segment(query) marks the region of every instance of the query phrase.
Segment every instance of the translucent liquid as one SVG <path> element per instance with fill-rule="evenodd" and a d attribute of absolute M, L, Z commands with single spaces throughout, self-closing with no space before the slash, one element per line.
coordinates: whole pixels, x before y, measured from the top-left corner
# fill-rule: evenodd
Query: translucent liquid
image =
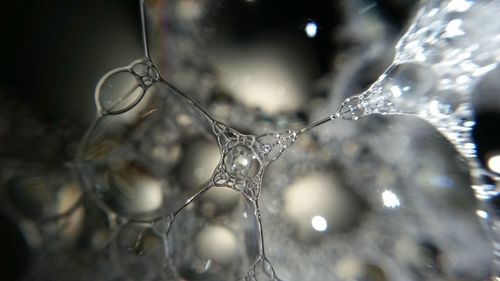
<path fill-rule="evenodd" d="M 261 135 L 244 134 L 217 120 L 196 102 L 161 76 L 150 56 L 144 1 L 141 4 L 145 58 L 109 72 L 100 81 L 95 92 L 99 118 L 84 139 L 79 157 L 84 163 L 80 171 L 92 197 L 107 214 L 111 225 L 118 230 L 115 243 L 118 250 L 118 262 L 123 269 L 140 264 L 140 256 L 146 255 L 159 263 L 128 274 L 138 274 L 137 278 L 155 278 L 154 269 L 160 270 L 162 278 L 170 280 L 182 279 L 183 270 L 209 278 L 234 279 L 242 278 L 253 281 L 279 280 L 271 258 L 267 257 L 260 206 L 263 175 L 274 161 L 286 154 L 288 148 L 308 131 L 337 119 L 356 120 L 371 114 L 409 114 L 421 117 L 435 126 L 456 145 L 464 156 L 474 159 L 474 151 L 470 152 L 470 96 L 476 82 L 498 63 L 498 24 L 481 31 L 480 42 L 475 41 L 474 28 L 483 12 L 500 12 L 500 6 L 494 1 L 474 4 L 470 1 L 444 1 L 429 1 L 420 11 L 413 24 L 396 47 L 395 61 L 368 90 L 345 100 L 333 114 L 300 129 L 266 133 Z M 180 186 L 167 178 L 176 173 L 174 167 L 179 160 L 175 153 L 179 139 L 161 132 L 171 132 L 188 139 L 203 137 L 209 142 L 216 143 L 220 158 L 209 179 L 200 186 Z M 231 212 L 218 218 L 218 207 L 204 197 L 218 187 L 237 194 L 237 203 L 226 204 Z M 225 254 L 217 253 L 206 242 L 214 233 L 226 237 L 230 244 Z M 396 209 L 401 205 L 397 194 L 387 189 L 381 197 L 387 209 Z M 327 232 L 328 220 L 318 214 L 313 214 L 311 225 L 318 232 Z M 194 235 L 193 231 L 200 233 L 186 241 L 199 243 L 198 250 L 184 250 L 185 235 Z M 381 280 L 385 278 L 375 265 L 366 264 L 368 271 Z M 242 222 L 236 227 L 229 223 L 235 216 Z M 193 263 L 186 265 L 187 254 L 194 256 Z M 202 213 L 200 221 L 193 219 L 196 213 Z M 133 120 L 131 127 L 126 124 L 126 120 Z M 138 191 L 136 186 L 148 186 Z M 105 134 L 100 131 L 105 129 L 111 130 Z M 235 273 L 231 268 L 239 268 Z"/>

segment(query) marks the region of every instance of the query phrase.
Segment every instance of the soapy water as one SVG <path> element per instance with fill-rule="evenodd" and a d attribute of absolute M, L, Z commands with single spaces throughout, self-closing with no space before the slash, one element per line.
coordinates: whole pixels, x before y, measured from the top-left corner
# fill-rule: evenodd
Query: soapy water
<path fill-rule="evenodd" d="M 277 159 L 303 134 L 336 119 L 357 120 L 372 114 L 407 114 L 419 116 L 438 128 L 457 148 L 459 152 L 471 162 L 472 174 L 487 173 L 477 166 L 469 130 L 474 123 L 470 106 L 472 90 L 483 76 L 496 67 L 500 56 L 500 24 L 493 22 L 485 27 L 481 25 L 483 17 L 500 15 L 500 5 L 494 1 L 453 1 L 427 1 L 417 14 L 415 20 L 396 46 L 394 63 L 363 93 L 347 98 L 335 113 L 300 129 L 266 133 L 258 136 L 244 134 L 215 119 L 191 98 L 161 76 L 150 56 L 144 1 L 141 1 L 141 15 L 145 58 L 132 63 L 127 67 L 116 69 L 103 76 L 96 88 L 96 102 L 99 115 L 96 124 L 112 116 L 118 116 L 134 111 L 146 97 L 157 93 L 149 90 L 161 85 L 168 91 L 167 95 L 176 95 L 177 102 L 185 104 L 204 121 L 204 134 L 211 134 L 216 140 L 220 154 L 220 159 L 206 185 L 189 196 L 184 196 L 174 209 L 168 208 L 152 216 L 138 217 L 128 214 L 121 214 L 106 200 L 107 196 L 92 188 L 100 204 L 106 211 L 117 215 L 111 217 L 121 230 L 135 224 L 143 224 L 159 237 L 164 248 L 165 262 L 162 267 L 174 279 L 178 274 L 173 264 L 168 237 L 178 215 L 211 189 L 218 187 L 229 188 L 242 195 L 251 209 L 251 215 L 255 218 L 258 250 L 244 276 L 245 280 L 279 280 L 265 252 L 263 229 L 258 205 L 263 176 L 268 166 Z M 94 129 L 92 127 L 83 143 L 79 159 L 91 162 L 100 157 L 89 157 L 85 150 L 89 147 Z M 479 199 L 487 199 L 494 190 L 485 190 L 480 182 L 474 187 Z M 89 186 L 99 186 L 86 169 L 81 169 L 82 177 L 87 179 Z M 136 236 L 134 252 L 142 254 L 138 246 L 144 243 L 143 231 Z M 155 113 L 158 107 L 146 110 L 146 115 Z M 114 185 L 126 184 L 128 178 L 124 178 Z M 114 183 L 108 179 L 103 185 Z M 493 233 L 493 239 L 498 239 L 498 234 Z M 497 218 L 487 218 L 494 223 Z M 124 165 L 113 163 L 108 166 Z M 485 205 L 484 213 L 489 214 Z M 150 210 L 138 210 L 142 213 Z"/>
<path fill-rule="evenodd" d="M 319 126 L 328 126 L 332 120 L 358 120 L 375 114 L 390 115 L 414 115 L 428 121 L 450 140 L 469 163 L 477 197 L 485 203 L 477 213 L 489 224 L 493 241 L 500 239 L 495 227 L 498 220 L 487 204 L 488 200 L 496 195 L 495 187 L 485 177 L 498 181 L 498 177 L 479 167 L 470 133 L 474 124 L 471 105 L 472 92 L 480 79 L 496 67 L 500 56 L 500 24 L 493 22 L 484 27 L 482 18 L 500 14 L 500 4 L 496 1 L 478 1 L 453 0 L 449 1 L 427 1 L 418 12 L 412 24 L 396 46 L 394 62 L 366 91 L 348 98 L 331 115 L 298 129 L 283 130 L 256 135 L 243 133 L 217 120 L 194 100 L 163 77 L 151 57 L 146 20 L 145 1 L 141 1 L 141 11 L 144 57 L 127 66 L 110 71 L 98 83 L 95 94 L 98 117 L 83 140 L 75 165 L 87 196 L 103 210 L 111 233 L 112 260 L 124 271 L 124 279 L 153 280 L 178 280 L 185 277 L 183 255 L 179 236 L 189 235 L 188 212 L 216 213 L 225 203 L 242 222 L 241 228 L 247 232 L 243 237 L 226 235 L 226 240 L 233 241 L 239 251 L 244 251 L 246 258 L 240 260 L 230 255 L 199 261 L 202 269 L 215 268 L 216 276 L 199 276 L 200 280 L 265 280 L 280 280 L 273 266 L 273 261 L 266 253 L 263 225 L 259 205 L 264 174 L 297 141 Z M 219 156 L 212 171 L 198 182 L 200 186 L 182 186 L 166 177 L 177 174 L 175 168 L 181 153 L 180 140 L 189 140 L 199 139 L 215 145 Z M 233 197 L 221 204 L 201 204 L 205 209 L 197 210 L 196 202 L 211 202 L 206 197 L 219 189 L 230 190 Z M 399 208 L 400 202 L 395 193 L 387 190 L 384 194 L 386 207 Z M 367 264 L 369 278 L 385 279 L 374 265 Z M 206 229 L 195 239 L 202 241 L 217 229 Z M 210 248 L 204 248 L 199 251 L 208 256 L 215 256 Z M 327 220 L 319 215 L 313 217 L 321 220 L 324 229 Z M 226 268 L 239 267 L 241 271 L 231 271 Z M 245 244 L 244 250 L 238 249 L 238 243 Z M 68 212 L 73 213 L 79 208 L 73 207 Z"/>

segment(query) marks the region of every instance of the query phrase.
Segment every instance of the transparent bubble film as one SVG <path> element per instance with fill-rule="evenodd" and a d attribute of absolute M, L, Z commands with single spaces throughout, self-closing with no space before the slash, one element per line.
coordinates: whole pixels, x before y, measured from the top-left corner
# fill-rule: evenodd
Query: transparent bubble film
<path fill-rule="evenodd" d="M 33 266 L 22 280 L 229 280 L 253 281 L 354 280 L 500 280 L 499 174 L 483 166 L 472 135 L 476 124 L 475 106 L 486 78 L 497 72 L 500 52 L 500 1 L 475 0 L 423 1 L 412 5 L 410 20 L 397 38 L 381 38 L 390 28 L 376 20 L 377 1 L 343 1 L 345 21 L 336 35 L 360 46 L 331 60 L 345 66 L 320 77 L 304 77 L 310 55 L 287 54 L 290 40 L 265 33 L 281 25 L 273 20 L 261 22 L 261 17 L 272 17 L 262 0 L 235 1 L 139 0 L 144 56 L 106 73 L 96 85 L 95 97 L 97 116 L 81 142 L 76 159 L 62 168 L 44 171 L 35 165 L 16 171 L 24 163 L 12 163 L 0 173 L 5 186 L 4 207 L 15 220 L 33 254 Z M 337 30 L 325 35 L 327 23 L 305 15 L 295 27 L 306 42 L 332 36 Z M 265 32 L 255 35 L 243 21 L 256 21 Z M 270 46 L 251 42 L 249 38 L 270 40 Z M 340 7 L 325 5 L 324 13 L 331 13 Z"/>

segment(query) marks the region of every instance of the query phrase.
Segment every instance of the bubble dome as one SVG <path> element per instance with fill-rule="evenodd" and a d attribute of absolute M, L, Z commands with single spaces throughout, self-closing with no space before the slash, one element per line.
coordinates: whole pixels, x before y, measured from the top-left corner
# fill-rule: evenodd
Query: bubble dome
<path fill-rule="evenodd" d="M 500 14 L 500 1 L 430 0 L 404 6 L 411 15 L 400 33 L 377 17 L 386 1 L 343 1 L 336 3 L 295 4 L 284 1 L 241 1 L 139 0 L 144 56 L 104 74 L 95 89 L 96 118 L 81 141 L 74 160 L 61 171 L 45 171 L 35 166 L 26 173 L 17 166 L 4 174 L 6 202 L 33 251 L 35 263 L 21 280 L 245 280 L 249 281 L 356 280 L 497 280 L 500 258 L 498 254 L 498 172 L 479 155 L 475 136 L 481 104 L 495 99 L 500 51 L 500 25 L 490 18 Z M 339 36 L 347 46 L 324 44 Z"/>

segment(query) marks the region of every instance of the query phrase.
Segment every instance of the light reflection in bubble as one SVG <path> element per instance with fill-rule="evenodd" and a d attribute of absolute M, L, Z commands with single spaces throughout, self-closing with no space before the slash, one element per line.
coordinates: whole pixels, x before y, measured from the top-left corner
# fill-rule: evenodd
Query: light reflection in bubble
<path fill-rule="evenodd" d="M 396 194 L 391 191 L 387 190 L 382 193 L 382 199 L 385 206 L 389 208 L 396 208 L 400 206 L 400 201 Z"/>
<path fill-rule="evenodd" d="M 306 24 L 305 29 L 306 35 L 310 38 L 314 38 L 316 36 L 318 29 L 317 25 L 316 23 L 311 21 Z"/>
<path fill-rule="evenodd" d="M 487 164 L 489 169 L 494 172 L 500 174 L 500 155 L 491 155 L 493 156 L 489 157 Z"/>
<path fill-rule="evenodd" d="M 328 227 L 328 224 L 325 218 L 321 216 L 314 216 L 313 218 L 312 216 L 311 223 L 312 227 L 317 231 L 321 232 L 325 231 Z"/>

